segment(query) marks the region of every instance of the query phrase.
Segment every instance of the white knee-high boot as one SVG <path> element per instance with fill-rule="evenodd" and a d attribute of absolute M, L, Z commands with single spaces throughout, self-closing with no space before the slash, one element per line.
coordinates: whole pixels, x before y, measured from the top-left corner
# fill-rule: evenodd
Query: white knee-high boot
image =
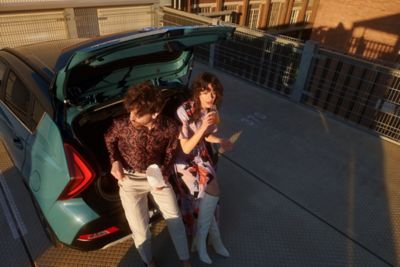
<path fill-rule="evenodd" d="M 210 226 L 214 218 L 214 212 L 219 199 L 219 197 L 210 195 L 205 193 L 203 198 L 201 200 L 199 206 L 199 213 L 197 223 L 196 243 L 197 245 L 198 253 L 200 260 L 211 265 L 212 261 L 208 255 L 207 250 L 206 241 Z"/>
<path fill-rule="evenodd" d="M 219 228 L 215 218 L 215 216 L 212 220 L 209 231 L 210 236 L 210 240 L 213 247 L 216 253 L 220 255 L 225 257 L 229 257 L 230 255 L 228 251 L 224 245 L 221 239 L 220 234 Z"/>
<path fill-rule="evenodd" d="M 215 218 L 215 216 L 211 223 L 209 231 L 209 236 L 210 236 L 208 244 L 212 245 L 216 253 L 220 255 L 225 257 L 229 257 L 230 255 L 229 251 L 228 251 L 224 245 L 220 236 L 219 228 Z M 194 252 L 197 250 L 197 239 L 195 235 L 192 242 L 191 251 Z"/>

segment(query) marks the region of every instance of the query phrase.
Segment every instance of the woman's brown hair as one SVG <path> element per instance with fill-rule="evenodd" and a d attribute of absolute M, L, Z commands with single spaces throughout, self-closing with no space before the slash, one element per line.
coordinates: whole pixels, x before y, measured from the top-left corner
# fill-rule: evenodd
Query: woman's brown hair
<path fill-rule="evenodd" d="M 124 102 L 124 106 L 128 112 L 129 112 L 135 109 L 137 110 L 137 115 L 140 116 L 147 114 L 152 114 L 160 112 L 162 107 L 162 100 L 160 95 L 160 91 L 152 84 L 148 80 L 137 85 L 135 85 L 129 88 L 125 95 Z"/>
<path fill-rule="evenodd" d="M 191 98 L 194 102 L 193 120 L 196 121 L 200 118 L 201 114 L 200 93 L 207 90 L 210 90 L 208 86 L 210 83 L 216 94 L 215 106 L 219 109 L 222 103 L 223 91 L 223 85 L 215 75 L 211 73 L 207 72 L 203 72 L 196 77 L 193 81 L 191 87 Z"/>

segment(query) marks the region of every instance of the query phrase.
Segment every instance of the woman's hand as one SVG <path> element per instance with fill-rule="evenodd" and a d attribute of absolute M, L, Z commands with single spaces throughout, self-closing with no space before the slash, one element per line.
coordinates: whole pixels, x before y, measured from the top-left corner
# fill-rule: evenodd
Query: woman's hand
<path fill-rule="evenodd" d="M 204 132 L 208 132 L 207 131 L 211 126 L 215 125 L 216 121 L 216 113 L 214 112 L 208 112 L 203 118 L 202 120 L 200 129 Z"/>
<path fill-rule="evenodd" d="M 197 131 L 188 139 L 184 139 L 184 138 L 180 139 L 180 142 L 182 150 L 185 154 L 190 154 L 191 152 L 202 139 L 206 134 L 208 136 L 204 137 L 207 139 L 209 135 L 208 131 L 209 131 L 211 126 L 215 124 L 215 113 L 211 112 L 209 112 L 203 117 L 201 121 L 201 125 Z"/>
<path fill-rule="evenodd" d="M 124 177 L 124 175 L 122 165 L 120 161 L 115 161 L 112 163 L 111 172 L 112 176 L 118 180 L 122 180 Z"/>
<path fill-rule="evenodd" d="M 220 143 L 221 150 L 224 152 L 231 151 L 233 148 L 233 143 L 228 139 L 222 139 Z"/>

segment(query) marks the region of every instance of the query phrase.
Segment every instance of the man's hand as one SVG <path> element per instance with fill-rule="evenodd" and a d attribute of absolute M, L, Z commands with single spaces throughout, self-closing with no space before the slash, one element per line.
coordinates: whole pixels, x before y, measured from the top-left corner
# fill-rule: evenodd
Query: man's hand
<path fill-rule="evenodd" d="M 163 175 L 163 176 L 164 181 L 167 185 L 169 180 L 168 177 Z M 156 190 L 157 191 L 163 190 L 162 189 L 167 187 L 168 186 L 164 186 L 162 187 L 157 187 Z"/>
<path fill-rule="evenodd" d="M 112 163 L 111 172 L 112 176 L 118 180 L 122 180 L 124 177 L 124 175 L 122 165 L 120 162 L 121 161 L 115 161 Z"/>

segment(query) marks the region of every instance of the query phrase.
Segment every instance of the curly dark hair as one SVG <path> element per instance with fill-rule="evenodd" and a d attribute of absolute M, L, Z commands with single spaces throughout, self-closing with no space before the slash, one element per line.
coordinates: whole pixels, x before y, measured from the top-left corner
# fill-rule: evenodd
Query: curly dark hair
<path fill-rule="evenodd" d="M 160 90 L 158 90 L 150 81 L 146 81 L 139 84 L 131 86 L 126 93 L 124 99 L 124 105 L 125 109 L 129 112 L 135 109 L 137 110 L 137 115 L 142 116 L 146 114 L 153 114 L 161 111 L 162 105 L 162 99 L 160 94 Z"/>
<path fill-rule="evenodd" d="M 201 92 L 209 90 L 208 85 L 211 84 L 216 93 L 216 97 L 215 104 L 218 109 L 220 108 L 222 102 L 223 92 L 223 85 L 215 75 L 211 73 L 207 72 L 203 72 L 198 75 L 193 81 L 191 87 L 191 98 L 194 102 L 194 107 L 193 120 L 196 121 L 201 117 L 201 106 L 199 97 Z"/>

